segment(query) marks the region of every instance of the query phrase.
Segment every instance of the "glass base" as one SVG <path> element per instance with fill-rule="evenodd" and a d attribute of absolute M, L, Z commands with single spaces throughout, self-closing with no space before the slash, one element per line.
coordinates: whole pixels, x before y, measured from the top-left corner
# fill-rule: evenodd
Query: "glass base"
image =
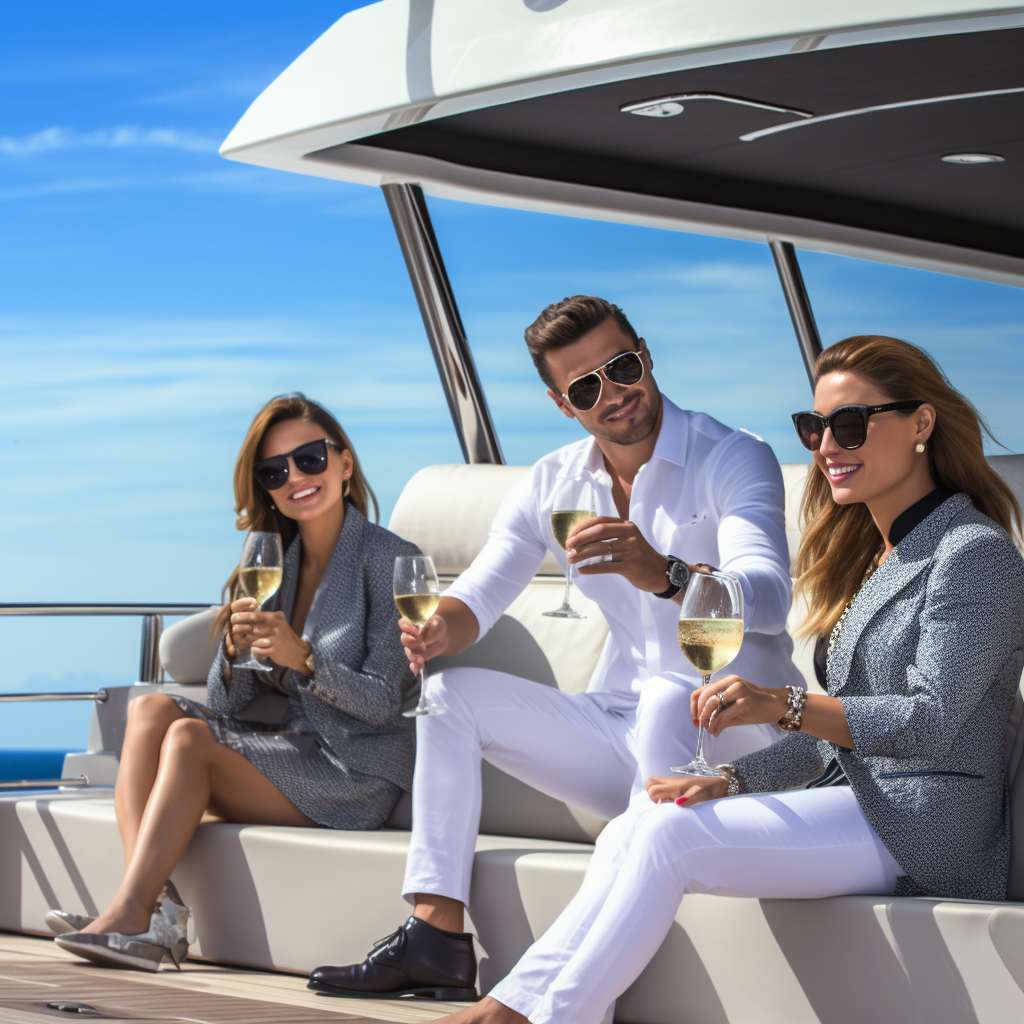
<path fill-rule="evenodd" d="M 447 707 L 429 700 L 425 705 L 419 705 L 412 709 L 402 713 L 403 717 L 418 717 L 444 714 L 448 711 Z"/>
<path fill-rule="evenodd" d="M 671 767 L 670 771 L 677 774 L 708 778 L 715 777 L 724 777 L 724 773 L 716 768 L 714 768 L 702 760 L 699 761 L 695 760 L 684 766 L 676 767 Z"/>
<path fill-rule="evenodd" d="M 555 610 L 542 613 L 543 617 L 553 617 L 571 619 L 586 619 L 586 616 L 576 611 L 568 605 L 564 605 Z"/>
<path fill-rule="evenodd" d="M 234 668 L 243 668 L 260 671 L 272 672 L 273 664 L 268 660 L 260 660 L 251 656 L 246 661 L 237 663 L 232 666 Z"/>

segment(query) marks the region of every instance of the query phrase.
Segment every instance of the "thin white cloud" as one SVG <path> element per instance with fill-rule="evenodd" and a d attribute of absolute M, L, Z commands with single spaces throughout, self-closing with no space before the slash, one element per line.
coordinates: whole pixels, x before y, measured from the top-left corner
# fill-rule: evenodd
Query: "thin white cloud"
<path fill-rule="evenodd" d="M 164 148 L 192 152 L 216 153 L 220 140 L 187 130 L 172 128 L 143 128 L 136 126 L 121 126 L 84 132 L 55 126 L 23 136 L 0 136 L 0 154 L 17 158 L 28 158 L 60 150 L 91 148 L 119 149 L 130 148 Z"/>
<path fill-rule="evenodd" d="M 354 217 L 385 217 L 386 209 L 378 193 L 365 187 L 311 177 L 285 174 L 277 171 L 224 164 L 210 170 L 181 173 L 96 176 L 80 175 L 0 188 L 0 203 L 97 192 L 158 190 L 165 189 L 253 196 L 269 199 L 298 200 L 314 198 L 319 202 L 330 202 L 321 211 L 324 215 Z"/>

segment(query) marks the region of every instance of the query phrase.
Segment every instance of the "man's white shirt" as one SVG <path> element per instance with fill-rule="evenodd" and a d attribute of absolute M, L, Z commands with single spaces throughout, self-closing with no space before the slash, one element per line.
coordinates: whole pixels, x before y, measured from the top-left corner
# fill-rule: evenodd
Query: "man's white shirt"
<path fill-rule="evenodd" d="M 785 629 L 792 591 L 784 517 L 784 487 L 780 468 L 770 447 L 753 434 L 729 428 L 706 414 L 681 410 L 663 396 L 662 426 L 651 459 L 640 468 L 633 482 L 628 517 L 657 552 L 692 563 L 708 563 L 740 579 L 744 597 L 745 636 L 740 653 L 727 670 L 764 686 L 801 685 L 803 678 L 791 659 L 793 644 Z M 548 550 L 565 568 L 566 555 L 553 538 L 550 519 L 557 488 L 564 503 L 564 481 L 589 480 L 597 496 L 597 515 L 617 517 L 609 476 L 596 441 L 590 437 L 546 455 L 512 488 L 499 508 L 483 551 L 445 593 L 464 602 L 476 616 L 482 638 L 533 577 Z M 639 590 L 618 574 L 581 575 L 574 571 L 574 584 L 601 608 L 610 632 L 587 689 L 608 708 L 634 708 L 646 678 L 676 674 L 692 685 L 701 678 L 682 654 L 677 642 L 678 603 Z"/>

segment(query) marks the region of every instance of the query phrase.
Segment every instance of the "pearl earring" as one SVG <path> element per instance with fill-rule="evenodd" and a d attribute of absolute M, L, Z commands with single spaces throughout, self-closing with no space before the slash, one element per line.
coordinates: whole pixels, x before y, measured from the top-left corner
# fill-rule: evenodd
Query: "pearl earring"
<path fill-rule="evenodd" d="M 925 444 L 918 442 L 915 449 L 917 453 L 923 453 L 925 450 Z"/>

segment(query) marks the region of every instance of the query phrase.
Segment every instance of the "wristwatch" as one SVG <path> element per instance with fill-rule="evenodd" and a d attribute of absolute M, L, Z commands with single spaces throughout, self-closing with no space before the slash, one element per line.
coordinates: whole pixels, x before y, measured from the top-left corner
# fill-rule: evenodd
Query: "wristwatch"
<path fill-rule="evenodd" d="M 305 666 L 308 671 L 310 676 L 314 676 L 315 670 L 313 652 L 312 648 L 305 660 Z"/>
<path fill-rule="evenodd" d="M 668 564 L 666 574 L 669 584 L 667 589 L 653 596 L 661 598 L 670 599 L 686 587 L 692 574 L 685 562 L 675 556 L 667 555 Z"/>

